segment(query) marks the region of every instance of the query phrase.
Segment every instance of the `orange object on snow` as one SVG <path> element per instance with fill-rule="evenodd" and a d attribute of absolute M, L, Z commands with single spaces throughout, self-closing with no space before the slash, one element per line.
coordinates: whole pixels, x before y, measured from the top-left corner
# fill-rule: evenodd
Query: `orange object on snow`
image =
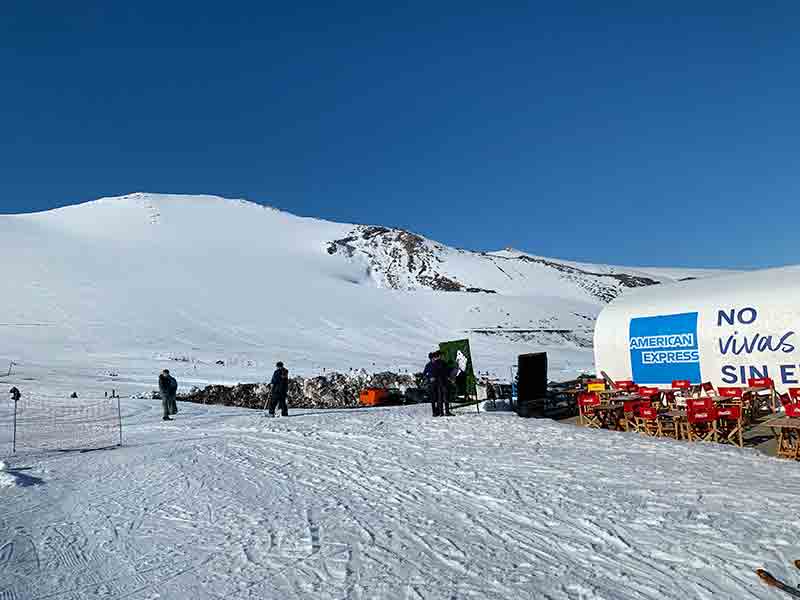
<path fill-rule="evenodd" d="M 366 406 L 377 406 L 386 402 L 389 396 L 389 390 L 384 388 L 365 388 L 360 393 L 360 404 Z"/>

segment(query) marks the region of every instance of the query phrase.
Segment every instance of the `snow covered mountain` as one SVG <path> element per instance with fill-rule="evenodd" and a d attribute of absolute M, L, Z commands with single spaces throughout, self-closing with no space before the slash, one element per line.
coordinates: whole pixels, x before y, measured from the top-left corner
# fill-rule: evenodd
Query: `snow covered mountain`
<path fill-rule="evenodd" d="M 367 266 L 373 279 L 378 286 L 405 290 L 430 289 L 441 291 L 500 293 L 515 295 L 530 295 L 534 290 L 573 285 L 592 297 L 603 302 L 609 302 L 627 289 L 694 277 L 710 273 L 697 270 L 682 276 L 668 270 L 650 270 L 568 262 L 530 255 L 510 248 L 499 252 L 479 253 L 450 248 L 408 231 L 374 226 L 357 226 L 344 238 L 332 241 L 328 247 L 328 253 L 332 255 L 343 254 L 351 259 L 360 258 Z"/>
<path fill-rule="evenodd" d="M 477 369 L 507 372 L 517 353 L 544 348 L 552 353 L 556 367 L 570 372 L 591 367 L 590 346 L 594 320 L 603 304 L 629 288 L 707 275 L 711 272 L 628 268 L 558 261 L 509 250 L 484 254 L 451 248 L 410 232 L 382 227 L 342 224 L 300 217 L 250 202 L 207 196 L 183 196 L 138 193 L 35 214 L 0 216 L 0 248 L 6 258 L 3 268 L 4 293 L 0 297 L 0 359 L 48 364 L 97 365 L 103 373 L 136 363 L 143 369 L 156 368 L 152 363 L 171 360 L 194 366 L 225 364 L 225 377 L 253 378 L 280 357 L 300 371 L 358 368 L 419 368 L 428 350 L 440 340 L 471 337 Z M 223 378 L 207 370 L 207 380 Z"/>

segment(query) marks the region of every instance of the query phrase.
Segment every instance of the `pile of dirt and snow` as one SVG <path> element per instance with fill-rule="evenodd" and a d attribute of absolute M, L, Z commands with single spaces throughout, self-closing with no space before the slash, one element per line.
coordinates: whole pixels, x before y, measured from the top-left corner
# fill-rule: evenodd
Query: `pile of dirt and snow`
<path fill-rule="evenodd" d="M 297 377 L 289 379 L 288 406 L 294 408 L 350 408 L 359 406 L 359 394 L 364 388 L 371 387 L 406 389 L 416 385 L 418 377 L 407 374 L 387 372 L 372 374 L 361 371 L 349 374 L 344 374 L 335 372 L 310 378 Z M 205 404 L 217 404 L 247 408 L 263 409 L 271 394 L 271 385 L 266 383 L 251 383 L 232 386 L 218 385 L 210 385 L 203 389 L 194 388 L 187 394 L 179 396 L 179 400 Z"/>

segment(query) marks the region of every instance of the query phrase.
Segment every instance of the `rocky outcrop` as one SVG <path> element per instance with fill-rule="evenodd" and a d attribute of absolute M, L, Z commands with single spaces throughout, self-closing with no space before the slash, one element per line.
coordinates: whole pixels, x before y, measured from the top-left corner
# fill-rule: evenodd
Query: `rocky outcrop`
<path fill-rule="evenodd" d="M 345 237 L 329 242 L 327 252 L 332 255 L 340 254 L 350 259 L 357 259 L 365 264 L 370 278 L 380 287 L 402 290 L 428 289 L 447 292 L 496 293 L 494 289 L 488 288 L 479 280 L 466 280 L 463 274 L 456 277 L 447 271 L 450 258 L 466 254 L 472 255 L 480 263 L 489 263 L 510 279 L 524 278 L 519 269 L 508 269 L 515 264 L 527 263 L 554 270 L 562 280 L 568 281 L 602 302 L 609 302 L 629 288 L 658 284 L 659 281 L 635 272 L 625 272 L 618 269 L 611 269 L 607 272 L 587 270 L 578 266 L 529 255 L 509 249 L 501 253 L 470 252 L 449 248 L 416 234 L 400 229 L 371 226 L 357 226 Z"/>
<path fill-rule="evenodd" d="M 340 253 L 350 258 L 360 255 L 369 266 L 371 276 L 378 286 L 403 290 L 430 289 L 440 291 L 473 291 L 468 286 L 441 272 L 437 265 L 443 261 L 440 255 L 446 250 L 444 246 L 413 233 L 404 230 L 370 226 L 358 226 L 346 237 L 329 243 L 327 252 L 332 255 Z"/>
<path fill-rule="evenodd" d="M 402 390 L 415 386 L 415 376 L 388 372 L 373 374 L 359 372 L 352 374 L 332 373 L 315 377 L 307 378 L 298 377 L 290 379 L 288 398 L 289 408 L 350 408 L 359 406 L 359 395 L 361 390 L 367 387 L 398 388 Z M 232 386 L 212 385 L 202 389 L 192 389 L 189 393 L 179 395 L 179 400 L 205 404 L 215 404 L 247 408 L 262 409 L 269 398 L 271 391 L 271 385 L 264 383 L 250 383 Z"/>

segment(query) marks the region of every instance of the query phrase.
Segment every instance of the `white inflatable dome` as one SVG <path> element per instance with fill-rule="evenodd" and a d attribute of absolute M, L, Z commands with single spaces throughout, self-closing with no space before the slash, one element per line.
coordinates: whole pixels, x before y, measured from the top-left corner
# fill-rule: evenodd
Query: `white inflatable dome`
<path fill-rule="evenodd" d="M 675 380 L 689 380 L 694 383 L 711 382 L 716 386 L 745 386 L 749 378 L 771 377 L 780 392 L 789 387 L 800 387 L 800 265 L 707 278 L 636 289 L 615 300 L 602 311 L 596 324 L 594 342 L 596 372 L 604 371 L 613 379 L 632 379 L 638 384 L 669 386 Z"/>

